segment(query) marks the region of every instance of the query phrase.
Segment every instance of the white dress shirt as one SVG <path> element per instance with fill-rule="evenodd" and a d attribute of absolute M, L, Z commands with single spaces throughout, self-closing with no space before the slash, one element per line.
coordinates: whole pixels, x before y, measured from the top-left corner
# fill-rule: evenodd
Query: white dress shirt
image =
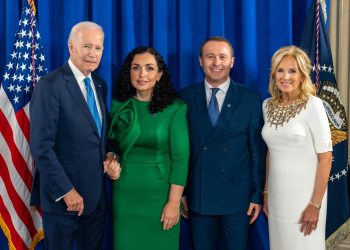
<path fill-rule="evenodd" d="M 219 90 L 216 94 L 216 97 L 218 102 L 219 110 L 220 113 L 224 102 L 225 97 L 230 84 L 230 79 L 229 77 L 226 81 L 218 86 Z M 207 101 L 207 105 L 208 107 L 211 98 L 212 92 L 211 88 L 215 88 L 214 87 L 210 85 L 207 81 L 208 80 L 204 80 L 205 85 L 206 97 Z"/>
<path fill-rule="evenodd" d="M 75 66 L 71 60 L 70 58 L 68 61 L 68 63 L 76 79 L 84 97 L 87 102 L 87 93 L 84 80 L 86 77 L 90 78 L 91 82 L 92 89 L 94 94 L 96 105 L 97 103 L 97 108 L 101 124 L 102 126 L 102 116 L 101 111 L 100 104 L 97 97 L 95 86 L 93 80 L 91 76 L 91 72 L 88 76 L 86 76 Z"/>

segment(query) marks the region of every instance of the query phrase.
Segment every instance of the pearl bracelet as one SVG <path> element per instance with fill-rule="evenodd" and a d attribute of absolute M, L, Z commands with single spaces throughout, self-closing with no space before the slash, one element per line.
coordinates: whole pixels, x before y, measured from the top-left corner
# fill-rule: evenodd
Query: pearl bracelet
<path fill-rule="evenodd" d="M 267 200 L 268 192 L 267 190 L 263 190 L 262 194 L 263 193 L 264 200 L 266 198 Z"/>
<path fill-rule="evenodd" d="M 309 204 L 318 209 L 322 208 L 321 207 L 321 204 L 319 203 L 314 202 L 310 201 L 309 200 Z"/>

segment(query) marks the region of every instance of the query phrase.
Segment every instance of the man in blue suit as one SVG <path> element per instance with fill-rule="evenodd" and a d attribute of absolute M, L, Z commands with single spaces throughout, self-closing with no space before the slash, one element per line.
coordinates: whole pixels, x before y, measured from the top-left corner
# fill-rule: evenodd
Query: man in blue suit
<path fill-rule="evenodd" d="M 266 147 L 261 137 L 261 131 L 263 122 L 260 96 L 250 89 L 231 80 L 229 76 L 230 71 L 234 64 L 233 47 L 227 39 L 220 37 L 211 37 L 204 42 L 201 48 L 199 61 L 205 75 L 204 82 L 192 85 L 182 90 L 180 95 L 182 99 L 188 106 L 188 122 L 191 148 L 190 165 L 186 196 L 184 200 L 184 214 L 188 213 L 195 250 L 217 250 L 219 241 L 222 250 L 245 250 L 247 246 L 248 231 L 249 225 L 255 221 L 261 210 L 262 198 L 262 189 L 264 184 Z"/>
<path fill-rule="evenodd" d="M 99 66 L 103 51 L 104 33 L 100 26 L 91 22 L 80 22 L 72 28 L 68 42 L 70 57 L 68 63 L 41 78 L 34 90 L 30 105 L 31 128 L 30 148 L 36 163 L 37 170 L 35 175 L 31 200 L 31 205 L 40 205 L 43 211 L 42 215 L 46 249 L 53 250 L 71 250 L 75 240 L 78 249 L 91 250 L 101 249 L 104 224 L 106 203 L 103 160 L 106 154 L 107 128 L 106 85 L 104 80 L 92 72 Z M 119 165 L 115 164 L 114 167 L 109 167 L 107 172 L 113 179 L 119 170 Z M 110 163 L 111 153 L 108 160 Z"/>

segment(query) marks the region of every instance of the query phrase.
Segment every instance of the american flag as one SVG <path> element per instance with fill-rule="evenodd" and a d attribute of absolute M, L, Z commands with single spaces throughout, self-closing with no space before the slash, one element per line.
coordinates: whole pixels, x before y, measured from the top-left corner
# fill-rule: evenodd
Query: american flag
<path fill-rule="evenodd" d="M 332 136 L 333 148 L 333 159 L 331 172 L 328 185 L 327 219 L 326 232 L 326 240 L 327 249 L 333 249 L 337 242 L 343 240 L 350 231 L 350 205 L 348 183 L 349 166 L 348 161 L 348 123 L 344 106 L 342 102 L 334 72 L 332 57 L 328 36 L 325 24 L 325 18 L 323 13 L 324 5 L 324 1 L 318 0 L 314 0 L 310 7 L 303 35 L 301 41 L 301 46 L 308 54 L 312 63 L 312 68 L 311 77 L 316 86 L 318 96 L 322 99 L 329 121 Z"/>
<path fill-rule="evenodd" d="M 43 238 L 43 232 L 40 212 L 34 207 L 30 207 L 30 200 L 34 169 L 34 163 L 29 148 L 30 127 L 29 106 L 34 86 L 40 77 L 47 73 L 47 69 L 45 65 L 45 58 L 40 41 L 35 12 L 34 0 L 29 0 L 24 2 L 18 29 L 15 35 L 15 41 L 12 52 L 9 56 L 9 62 L 6 66 L 2 81 L 0 87 L 0 190 L 1 194 L 0 201 L 0 225 L 9 242 L 9 249 L 34 249 L 36 243 Z"/>

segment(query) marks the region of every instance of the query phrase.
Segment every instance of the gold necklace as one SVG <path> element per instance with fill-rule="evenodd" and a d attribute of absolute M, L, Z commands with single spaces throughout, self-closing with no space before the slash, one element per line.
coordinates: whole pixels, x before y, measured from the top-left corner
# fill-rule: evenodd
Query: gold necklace
<path fill-rule="evenodd" d="M 289 105 L 283 106 L 277 103 L 272 101 L 272 99 L 271 99 L 266 102 L 267 113 L 267 121 L 270 125 L 270 127 L 275 126 L 276 130 L 277 130 L 278 125 L 282 127 L 284 123 L 288 123 L 290 119 L 295 117 L 296 115 L 300 113 L 302 109 L 306 107 L 307 99 L 303 101 L 303 100 L 298 99 Z"/>

